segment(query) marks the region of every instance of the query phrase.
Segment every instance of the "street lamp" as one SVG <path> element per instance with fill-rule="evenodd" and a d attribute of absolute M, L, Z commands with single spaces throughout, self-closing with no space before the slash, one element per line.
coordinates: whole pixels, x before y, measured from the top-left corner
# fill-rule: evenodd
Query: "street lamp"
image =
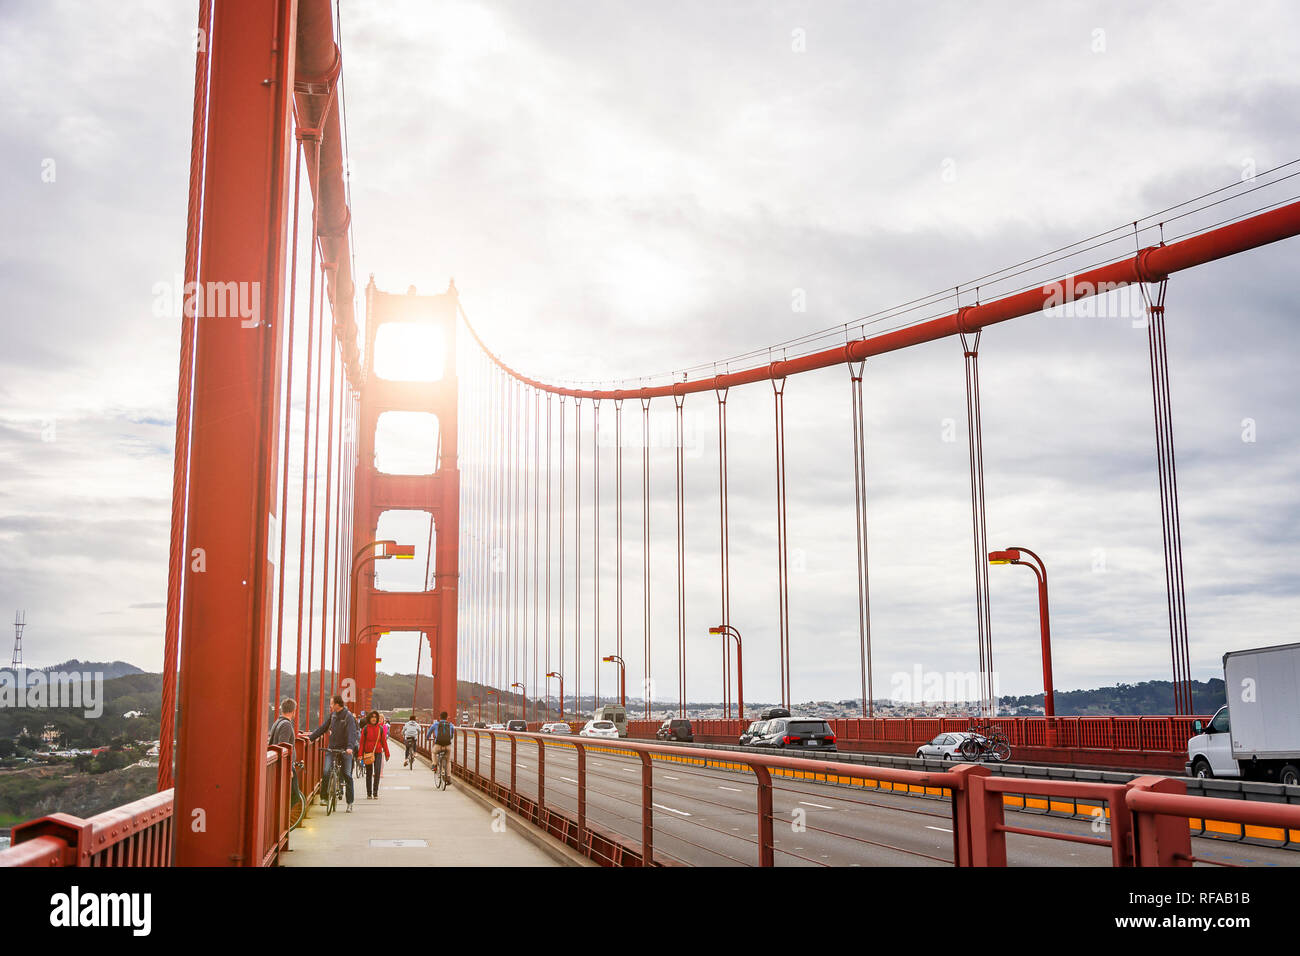
<path fill-rule="evenodd" d="M 350 610 L 355 611 L 357 600 L 357 573 L 366 561 L 389 559 L 414 559 L 415 545 L 401 545 L 390 539 L 379 539 L 363 546 L 357 551 L 353 558 L 350 575 L 350 595 L 351 599 Z"/>
<path fill-rule="evenodd" d="M 1034 572 L 1038 581 L 1039 605 L 1044 691 L 1044 713 L 1046 717 L 1054 717 L 1054 696 L 1051 657 L 1050 630 L 1048 605 L 1047 574 L 1044 562 L 1038 555 L 1026 548 L 1016 547 L 1000 551 L 990 552 L 989 556 L 989 564 L 1003 564 L 1024 565 L 1030 567 Z M 1026 556 L 1033 560 L 1023 560 Z"/>
<path fill-rule="evenodd" d="M 709 628 L 709 633 L 734 637 L 736 645 L 737 688 L 738 696 L 738 715 L 740 719 L 744 720 L 743 691 L 743 678 L 742 645 L 741 635 L 737 628 L 727 624 Z"/>
<path fill-rule="evenodd" d="M 485 699 L 488 696 L 492 696 L 496 697 L 496 722 L 500 724 L 500 699 L 499 692 L 494 689 L 489 689 L 484 692 Z"/>
<path fill-rule="evenodd" d="M 620 706 L 626 709 L 626 668 L 625 661 L 618 655 L 610 655 L 602 658 L 602 662 L 610 662 L 618 664 L 620 669 Z"/>
<path fill-rule="evenodd" d="M 556 671 L 552 671 L 545 675 L 549 678 L 553 677 L 558 679 L 560 683 L 559 702 L 559 717 L 563 720 L 564 686 L 562 674 Z M 548 717 L 549 715 L 549 704 L 548 706 Z"/>
<path fill-rule="evenodd" d="M 523 719 L 527 720 L 526 700 L 525 691 L 526 689 L 524 684 L 520 682 L 514 682 L 510 685 L 512 689 L 514 688 L 519 688 L 521 701 L 521 712 Z"/>
<path fill-rule="evenodd" d="M 469 699 L 471 703 L 478 700 L 478 715 L 477 719 L 480 723 L 482 720 L 482 698 L 478 695 L 472 695 Z"/>

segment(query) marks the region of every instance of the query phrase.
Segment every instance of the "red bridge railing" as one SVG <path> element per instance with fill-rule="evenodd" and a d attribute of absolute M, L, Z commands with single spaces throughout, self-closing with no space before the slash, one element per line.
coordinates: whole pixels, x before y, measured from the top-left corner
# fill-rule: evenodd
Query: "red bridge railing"
<path fill-rule="evenodd" d="M 1077 716 L 1055 717 L 1029 716 L 996 718 L 990 722 L 1002 728 L 1011 746 L 1148 752 L 1185 752 L 1187 742 L 1194 734 L 1191 726 L 1195 720 L 1209 721 L 1209 716 L 1152 715 L 1148 716 Z M 921 744 L 942 733 L 965 731 L 975 722 L 969 717 L 939 718 L 882 717 L 828 720 L 836 737 L 843 743 L 892 743 Z M 697 741 L 714 743 L 734 742 L 755 718 L 747 719 L 707 719 L 690 721 Z M 644 739 L 653 738 L 661 721 L 628 721 L 629 736 Z"/>
<path fill-rule="evenodd" d="M 168 789 L 86 819 L 59 812 L 14 826 L 11 835 L 11 847 L 0 853 L 0 867 L 42 866 L 71 867 L 146 867 L 171 865 L 172 853 L 174 790 Z M 312 743 L 300 735 L 294 753 L 287 745 L 276 745 L 266 751 L 267 768 L 264 799 L 267 811 L 260 865 L 274 865 L 281 851 L 287 848 L 290 834 L 291 774 L 295 757 L 304 761 L 298 784 L 309 801 L 318 787 L 322 774 L 324 755 L 323 737 Z"/>
<path fill-rule="evenodd" d="M 1112 866 L 1188 866 L 1201 861 L 1192 853 L 1189 820 L 1207 819 L 1279 829 L 1290 843 L 1300 841 L 1300 805 L 1229 800 L 1186 795 L 1183 780 L 1149 775 L 1120 784 L 999 777 L 980 765 L 961 764 L 942 772 L 893 769 L 749 752 L 719 751 L 619 740 L 514 733 L 471 729 L 458 731 L 453 764 L 454 774 L 574 849 L 607 866 L 671 865 L 682 861 L 662 845 L 689 847 L 741 865 L 774 866 L 778 857 L 829 865 L 798 854 L 800 846 L 778 845 L 774 824 L 791 822 L 774 812 L 774 793 L 798 779 L 882 785 L 947 801 L 927 801 L 928 808 L 894 808 L 897 812 L 940 817 L 952 834 L 949 857 L 880 842 L 885 836 L 827 829 L 846 814 L 824 814 L 827 827 L 809 823 L 805 829 L 840 839 L 844 847 L 875 847 L 956 866 L 1007 866 L 1006 834 L 1108 847 Z M 688 814 L 677 813 L 656 801 L 684 795 L 672 783 L 693 772 L 724 779 L 753 788 L 754 839 L 724 832 Z M 1083 834 L 1008 824 L 1004 816 L 1006 795 L 1048 797 L 1093 807 L 1106 825 Z M 639 763 L 639 773 L 631 778 L 593 766 L 595 757 L 620 756 Z M 748 850 L 748 860 L 717 850 L 719 835 Z M 847 806 L 852 802 L 830 786 L 817 800 Z M 604 817 L 592 819 L 593 795 L 604 798 Z M 546 785 L 555 778 L 574 784 L 571 794 Z M 610 799 L 631 785 L 639 791 L 635 799 Z M 576 765 L 556 766 L 564 751 L 576 753 Z M 688 798 L 708 804 L 716 801 L 698 793 Z"/>

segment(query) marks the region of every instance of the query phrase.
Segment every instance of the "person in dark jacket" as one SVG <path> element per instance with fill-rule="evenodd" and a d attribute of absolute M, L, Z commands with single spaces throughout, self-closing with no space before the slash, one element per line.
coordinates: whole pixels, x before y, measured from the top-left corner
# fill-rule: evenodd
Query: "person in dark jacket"
<path fill-rule="evenodd" d="M 296 762 L 296 727 L 297 707 L 295 699 L 287 698 L 282 701 L 280 716 L 271 727 L 268 745 L 285 744 L 294 749 L 295 757 L 290 758 Z M 303 798 L 300 790 L 297 769 L 291 765 L 292 799 L 294 803 L 300 802 Z"/>
<path fill-rule="evenodd" d="M 384 760 L 390 756 L 387 741 L 388 734 L 378 711 L 371 711 L 361 732 L 360 743 L 360 754 L 363 761 L 367 755 L 371 756 L 371 761 L 365 764 L 367 799 L 377 799 L 379 794 L 379 784 Z"/>
<path fill-rule="evenodd" d="M 328 751 L 344 751 L 342 755 L 347 811 L 353 811 L 354 795 L 352 768 L 354 755 L 359 752 L 360 730 L 356 720 L 345 706 L 341 694 L 332 698 L 330 712 L 324 723 L 310 734 L 309 739 L 314 741 L 329 730 Z M 324 777 L 329 776 L 335 754 L 327 751 L 324 766 Z M 326 802 L 326 794 L 322 790 L 322 803 Z"/>

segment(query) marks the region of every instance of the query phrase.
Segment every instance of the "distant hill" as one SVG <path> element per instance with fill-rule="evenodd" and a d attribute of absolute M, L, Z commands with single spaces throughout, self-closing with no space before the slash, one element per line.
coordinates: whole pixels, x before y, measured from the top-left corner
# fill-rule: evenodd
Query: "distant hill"
<path fill-rule="evenodd" d="M 1092 716 L 1173 714 L 1173 684 L 1169 681 L 1148 681 L 1135 684 L 1124 684 L 1087 690 L 1055 691 L 1055 709 L 1058 716 Z M 1193 712 L 1199 715 L 1210 715 L 1226 703 L 1224 680 L 1214 678 L 1206 682 L 1192 681 Z M 1041 694 L 1000 698 L 1000 705 L 1013 707 L 1030 706 L 1042 707 L 1043 698 Z"/>
<path fill-rule="evenodd" d="M 102 674 L 104 680 L 110 680 L 125 676 L 145 673 L 142 669 L 123 661 L 100 662 L 86 661 L 72 659 L 62 663 L 50 666 L 37 668 L 28 668 L 29 671 L 94 673 Z M 11 672 L 11 667 L 0 668 L 0 671 Z"/>

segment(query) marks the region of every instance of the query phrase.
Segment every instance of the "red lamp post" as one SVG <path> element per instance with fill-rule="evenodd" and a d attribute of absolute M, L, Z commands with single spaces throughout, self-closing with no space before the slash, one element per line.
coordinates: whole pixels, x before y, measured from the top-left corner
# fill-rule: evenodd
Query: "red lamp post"
<path fill-rule="evenodd" d="M 482 720 L 482 698 L 478 695 L 472 695 L 469 699 L 471 703 L 477 700 L 478 704 L 478 712 L 477 719 L 480 723 Z"/>
<path fill-rule="evenodd" d="M 626 709 L 626 668 L 625 661 L 618 655 L 610 655 L 602 658 L 602 661 L 615 663 L 619 665 L 620 671 L 620 706 Z"/>
<path fill-rule="evenodd" d="M 733 626 L 727 624 L 709 628 L 709 633 L 734 637 L 736 644 L 736 660 L 738 707 L 738 715 L 740 719 L 744 720 L 743 691 L 743 674 L 742 641 L 740 632 Z"/>
<path fill-rule="evenodd" d="M 396 541 L 389 539 L 381 539 L 362 546 L 355 554 L 352 562 L 350 578 L 351 602 L 350 609 L 356 609 L 357 589 L 357 575 L 362 566 L 368 561 L 387 559 L 414 559 L 415 545 L 399 545 Z"/>
<path fill-rule="evenodd" d="M 496 722 L 500 723 L 500 696 L 498 691 L 494 689 L 489 689 L 484 692 L 484 697 L 491 696 L 496 697 Z"/>
<path fill-rule="evenodd" d="M 559 679 L 559 717 L 563 720 L 564 688 L 563 677 L 561 673 L 553 670 L 546 675 L 549 679 L 553 677 Z M 549 715 L 549 703 L 548 705 L 548 717 Z"/>
<path fill-rule="evenodd" d="M 511 689 L 518 688 L 521 700 L 521 715 L 523 719 L 527 720 L 527 703 L 525 693 L 526 688 L 524 684 L 520 682 L 514 682 L 510 685 Z"/>
<path fill-rule="evenodd" d="M 1033 570 L 1038 582 L 1039 607 L 1044 691 L 1044 713 L 1047 718 L 1055 717 L 1054 702 L 1054 688 L 1051 659 L 1050 622 L 1048 603 L 1047 576 L 1045 564 L 1039 556 L 1027 548 L 1016 547 L 989 553 L 989 564 L 1008 564 L 1028 566 Z M 1048 745 L 1054 744 L 1055 732 L 1054 721 L 1048 721 Z"/>

